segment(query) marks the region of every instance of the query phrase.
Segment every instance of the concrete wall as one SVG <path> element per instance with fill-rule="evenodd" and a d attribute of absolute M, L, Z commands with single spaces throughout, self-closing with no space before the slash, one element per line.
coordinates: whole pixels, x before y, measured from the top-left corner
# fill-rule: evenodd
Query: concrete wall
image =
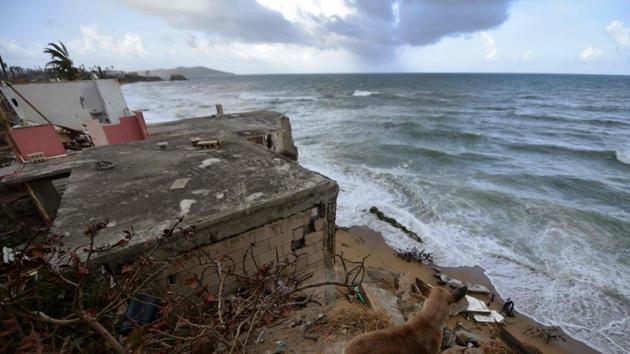
<path fill-rule="evenodd" d="M 22 84 L 17 84 L 12 86 L 54 124 L 76 130 L 83 131 L 83 122 L 93 119 L 109 119 L 111 123 L 118 123 L 121 116 L 128 116 L 130 113 L 119 85 L 115 80 L 90 80 L 86 81 Z M 44 124 L 48 123 L 35 110 L 9 88 L 3 86 L 2 91 L 10 100 L 15 99 L 18 103 L 17 107 L 13 107 L 21 118 L 34 122 Z"/>
<path fill-rule="evenodd" d="M 290 121 L 287 116 L 277 117 L 276 124 L 277 129 L 274 133 L 274 151 L 290 158 L 293 160 L 297 161 L 298 157 L 298 153 L 297 149 L 294 144 L 292 136 L 292 131 Z"/>
<path fill-rule="evenodd" d="M 184 253 L 179 256 L 177 265 L 165 272 L 162 285 L 172 291 L 190 291 L 186 284 L 186 279 L 190 279 L 194 275 L 200 276 L 203 280 L 203 285 L 216 292 L 219 284 L 214 268 L 207 264 L 208 255 L 216 260 L 223 256 L 229 256 L 233 261 L 239 274 L 250 274 L 257 271 L 256 265 L 261 266 L 268 263 L 287 258 L 294 259 L 294 253 L 300 256 L 296 267 L 299 274 L 313 274 L 304 284 L 308 284 L 325 281 L 330 273 L 334 259 L 334 248 L 329 247 L 331 238 L 334 245 L 334 225 L 335 199 L 328 204 L 314 207 L 302 212 L 229 238 L 220 242 L 203 247 L 199 250 Z M 255 261 L 248 253 L 243 263 L 243 257 L 251 247 Z M 224 259 L 224 266 L 233 264 Z M 333 222 L 332 228 L 329 223 L 332 218 Z M 231 287 L 236 284 L 226 284 Z"/>

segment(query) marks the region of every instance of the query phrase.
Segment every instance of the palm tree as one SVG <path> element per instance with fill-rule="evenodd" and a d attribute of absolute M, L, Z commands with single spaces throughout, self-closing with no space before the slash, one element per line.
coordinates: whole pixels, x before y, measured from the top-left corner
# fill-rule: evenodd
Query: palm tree
<path fill-rule="evenodd" d="M 44 53 L 49 54 L 52 60 L 46 64 L 47 67 L 51 67 L 58 72 L 59 76 L 65 77 L 69 80 L 75 80 L 77 77 L 77 69 L 73 67 L 73 61 L 69 58 L 69 54 L 67 49 L 63 43 L 59 40 L 59 45 L 52 43 L 48 43 L 48 47 L 44 49 Z"/>

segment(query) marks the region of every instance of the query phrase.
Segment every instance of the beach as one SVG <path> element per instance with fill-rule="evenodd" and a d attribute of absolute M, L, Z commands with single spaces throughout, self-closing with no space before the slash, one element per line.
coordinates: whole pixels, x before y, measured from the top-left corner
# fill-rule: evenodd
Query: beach
<path fill-rule="evenodd" d="M 387 245 L 379 233 L 364 226 L 356 226 L 345 230 L 338 230 L 337 235 L 337 251 L 350 259 L 358 259 L 370 255 L 366 261 L 368 267 L 384 269 L 396 273 L 408 273 L 434 286 L 440 286 L 434 276 L 434 271 L 430 266 L 407 262 L 396 256 L 396 251 Z M 526 336 L 523 332 L 530 327 L 540 327 L 544 326 L 525 315 L 518 313 L 518 307 L 515 308 L 517 312 L 514 317 L 508 317 L 505 321 L 505 328 L 520 341 L 531 345 L 546 354 L 566 354 L 581 353 L 588 354 L 600 352 L 565 334 L 566 341 L 558 340 L 546 344 L 539 338 Z M 450 277 L 463 281 L 482 285 L 497 293 L 491 282 L 484 273 L 483 269 L 477 266 L 473 267 L 441 267 L 437 265 L 442 272 Z M 493 332 L 488 326 L 466 320 L 461 315 L 451 317 L 447 323 L 448 328 L 452 328 L 459 322 L 464 322 L 466 327 L 470 327 L 486 335 L 491 336 Z M 500 311 L 505 301 L 497 295 L 489 307 L 494 310 Z M 486 301 L 490 300 L 489 296 L 475 296 Z"/>

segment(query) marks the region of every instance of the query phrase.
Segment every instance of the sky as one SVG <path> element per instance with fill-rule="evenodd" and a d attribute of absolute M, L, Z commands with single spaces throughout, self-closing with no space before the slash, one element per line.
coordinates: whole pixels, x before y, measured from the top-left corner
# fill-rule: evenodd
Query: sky
<path fill-rule="evenodd" d="M 480 72 L 630 74 L 630 0 L 145 0 L 1 0 L 0 5 L 0 55 L 9 66 L 42 67 L 49 59 L 42 51 L 49 41 L 63 41 L 76 65 L 97 65 L 125 70 L 136 70 L 199 65 L 240 74 L 374 72 Z"/>

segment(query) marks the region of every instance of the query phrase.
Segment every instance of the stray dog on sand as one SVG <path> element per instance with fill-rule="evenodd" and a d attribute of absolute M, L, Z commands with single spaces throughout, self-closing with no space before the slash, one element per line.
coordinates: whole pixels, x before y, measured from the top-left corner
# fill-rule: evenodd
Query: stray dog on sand
<path fill-rule="evenodd" d="M 405 324 L 380 330 L 365 333 L 351 340 L 344 349 L 343 354 L 435 354 L 439 353 L 441 344 L 443 327 L 449 315 L 449 306 L 466 296 L 467 289 L 465 286 L 452 290 L 440 287 L 430 287 L 419 279 L 415 278 L 416 284 L 421 293 L 427 298 L 421 311 L 411 316 Z"/>

